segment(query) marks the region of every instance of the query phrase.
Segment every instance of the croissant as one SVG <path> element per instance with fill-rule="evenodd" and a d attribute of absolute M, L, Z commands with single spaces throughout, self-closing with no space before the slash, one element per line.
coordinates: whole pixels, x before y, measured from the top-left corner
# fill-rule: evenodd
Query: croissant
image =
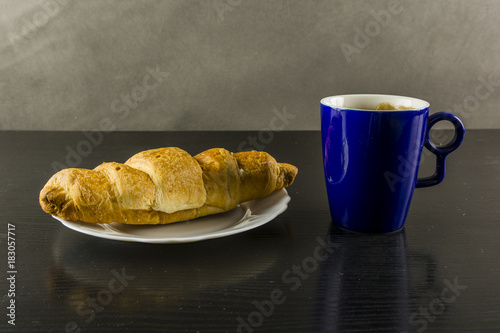
<path fill-rule="evenodd" d="M 101 164 L 92 170 L 77 168 L 63 169 L 51 177 L 40 193 L 39 202 L 44 211 L 68 221 L 79 221 L 93 223 L 105 223 L 116 222 L 128 224 L 164 224 L 188 220 L 203 216 L 229 211 L 242 202 L 262 198 L 277 190 L 284 188 L 292 184 L 298 171 L 295 166 L 285 163 L 278 163 L 269 153 L 253 151 L 233 153 L 221 148 L 210 149 L 193 156 L 180 148 L 170 147 L 142 151 L 128 159 L 124 164 L 115 162 Z"/>

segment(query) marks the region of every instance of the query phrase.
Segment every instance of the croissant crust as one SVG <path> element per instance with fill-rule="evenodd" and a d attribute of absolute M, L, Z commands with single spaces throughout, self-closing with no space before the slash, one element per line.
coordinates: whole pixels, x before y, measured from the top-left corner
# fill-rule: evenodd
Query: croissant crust
<path fill-rule="evenodd" d="M 169 147 L 147 150 L 134 155 L 124 163 L 111 162 L 101 164 L 92 170 L 77 168 L 63 169 L 51 177 L 40 193 L 40 205 L 45 212 L 69 221 L 79 221 L 92 223 L 163 224 L 188 220 L 203 216 L 229 211 L 242 202 L 262 198 L 277 190 L 284 188 L 292 184 L 298 171 L 295 166 L 285 163 L 278 163 L 269 153 L 256 151 L 232 153 L 222 148 L 213 148 L 194 156 L 179 148 Z"/>

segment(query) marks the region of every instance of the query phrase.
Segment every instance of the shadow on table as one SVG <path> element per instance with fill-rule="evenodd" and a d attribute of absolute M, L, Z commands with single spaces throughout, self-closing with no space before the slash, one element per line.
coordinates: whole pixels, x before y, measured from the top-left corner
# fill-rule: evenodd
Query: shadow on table
<path fill-rule="evenodd" d="M 388 234 L 366 234 L 354 233 L 342 230 L 332 223 L 328 236 L 336 246 L 327 260 L 323 262 L 321 269 L 321 276 L 318 284 L 315 310 L 320 323 L 314 330 L 323 332 L 360 331 L 403 332 L 411 330 L 409 319 L 412 313 L 411 295 L 418 289 L 425 289 L 436 283 L 436 275 L 433 257 L 423 254 L 412 254 L 408 253 L 405 230 Z M 410 273 L 410 265 L 411 271 L 416 273 L 414 277 Z"/>

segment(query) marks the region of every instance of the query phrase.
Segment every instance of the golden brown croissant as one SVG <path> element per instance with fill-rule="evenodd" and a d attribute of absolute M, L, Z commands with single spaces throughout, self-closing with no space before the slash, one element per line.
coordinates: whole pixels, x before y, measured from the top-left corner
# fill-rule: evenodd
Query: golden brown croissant
<path fill-rule="evenodd" d="M 284 188 L 292 184 L 298 171 L 295 166 L 285 163 L 279 163 L 268 153 L 256 151 L 233 153 L 221 148 L 210 149 L 193 157 L 180 148 L 170 147 L 143 151 L 133 156 L 123 164 L 114 162 L 101 164 L 93 170 L 74 168 L 64 169 L 52 176 L 40 193 L 40 205 L 45 212 L 69 221 L 79 221 L 95 223 L 104 223 L 117 222 L 129 224 L 163 224 L 187 220 L 231 210 L 242 202 L 262 198 L 277 190 Z"/>

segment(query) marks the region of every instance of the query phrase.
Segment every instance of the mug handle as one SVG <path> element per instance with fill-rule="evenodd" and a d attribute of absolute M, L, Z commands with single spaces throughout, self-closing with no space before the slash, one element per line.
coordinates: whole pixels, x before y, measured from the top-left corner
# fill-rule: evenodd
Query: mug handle
<path fill-rule="evenodd" d="M 445 176 L 446 170 L 446 156 L 459 147 L 463 140 L 465 133 L 465 129 L 461 120 L 453 114 L 443 112 L 439 112 L 430 116 L 427 127 L 424 145 L 429 151 L 436 155 L 436 170 L 433 176 L 426 177 L 417 179 L 416 187 L 419 188 L 433 186 L 441 183 Z M 450 121 L 453 125 L 455 130 L 454 138 L 446 145 L 439 147 L 429 139 L 429 135 L 431 128 L 438 122 L 444 120 Z"/>

